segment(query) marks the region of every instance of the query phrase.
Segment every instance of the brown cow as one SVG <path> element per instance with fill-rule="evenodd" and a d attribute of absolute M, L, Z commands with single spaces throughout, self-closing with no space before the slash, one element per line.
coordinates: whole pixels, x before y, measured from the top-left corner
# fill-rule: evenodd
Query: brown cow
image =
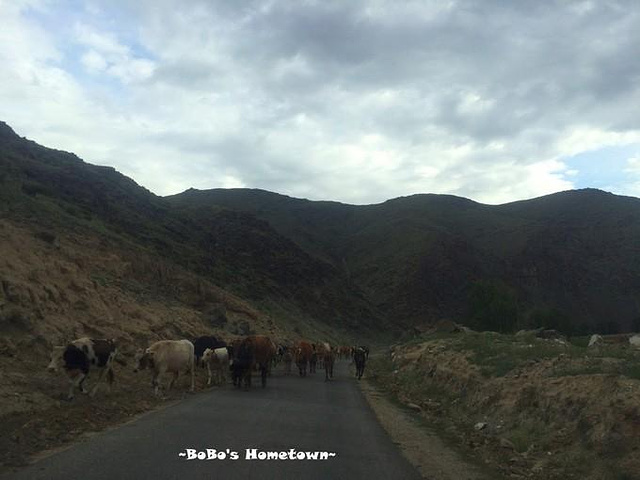
<path fill-rule="evenodd" d="M 300 376 L 306 376 L 307 370 L 307 364 L 310 363 L 313 351 L 312 345 L 308 342 L 304 341 L 300 341 L 294 348 L 295 361 L 299 369 Z"/>
<path fill-rule="evenodd" d="M 245 340 L 251 347 L 253 355 L 253 366 L 257 366 L 260 370 L 262 387 L 266 387 L 267 380 L 267 376 L 270 372 L 271 363 L 276 354 L 277 349 L 275 344 L 269 337 L 261 335 L 253 335 L 247 337 Z"/>
<path fill-rule="evenodd" d="M 340 347 L 340 357 L 343 359 L 348 359 L 350 358 L 351 348 L 348 346 L 344 346 Z"/>

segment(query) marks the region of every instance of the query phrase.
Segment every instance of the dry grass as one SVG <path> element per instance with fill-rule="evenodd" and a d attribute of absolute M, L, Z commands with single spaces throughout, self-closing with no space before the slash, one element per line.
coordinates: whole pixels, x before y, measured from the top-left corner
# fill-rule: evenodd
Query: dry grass
<path fill-rule="evenodd" d="M 595 351 L 573 345 L 564 346 L 549 341 L 487 333 L 472 335 L 440 335 L 395 348 L 394 359 L 379 359 L 372 364 L 380 384 L 404 403 L 413 403 L 422 407 L 422 414 L 445 431 L 451 432 L 476 455 L 504 471 L 505 475 L 518 475 L 539 479 L 578 479 L 609 480 L 639 478 L 640 464 L 635 453 L 640 447 L 640 383 L 635 375 L 640 364 L 638 353 L 628 348 L 610 347 Z M 482 428 L 473 428 L 480 422 L 487 424 Z"/>

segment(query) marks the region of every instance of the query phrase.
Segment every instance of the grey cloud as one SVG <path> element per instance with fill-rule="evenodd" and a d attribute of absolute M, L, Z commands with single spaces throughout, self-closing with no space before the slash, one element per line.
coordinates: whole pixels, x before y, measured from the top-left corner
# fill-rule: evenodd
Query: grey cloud
<path fill-rule="evenodd" d="M 179 151 L 195 161 L 198 176 L 230 172 L 247 185 L 293 193 L 314 190 L 321 196 L 382 200 L 380 194 L 402 194 L 402 186 L 425 190 L 445 185 L 459 193 L 498 188 L 499 181 L 510 178 L 501 188 L 507 189 L 512 176 L 487 174 L 511 165 L 520 168 L 555 156 L 554 144 L 576 125 L 619 131 L 638 131 L 640 91 L 640 6 L 634 1 L 583 2 L 551 1 L 457 0 L 447 9 L 440 0 L 408 2 L 355 0 L 313 1 L 253 1 L 245 2 L 197 0 L 181 4 L 166 0 L 121 2 L 118 8 L 129 10 L 140 26 L 140 43 L 151 52 L 157 65 L 152 77 L 130 94 L 127 100 L 156 134 L 143 135 L 142 141 Z M 361 149 L 362 136 L 381 136 L 380 149 L 395 150 L 400 163 L 385 176 L 355 168 L 351 174 L 362 173 L 362 182 L 346 174 L 337 179 L 331 172 L 341 169 L 341 158 L 326 158 L 347 144 Z M 417 172 L 426 165 L 441 173 L 421 184 Z M 467 146 L 466 161 L 447 158 L 447 150 Z M 495 142 L 504 144 L 504 152 L 491 148 Z M 321 161 L 331 162 L 331 169 L 317 163 Z"/>
<path fill-rule="evenodd" d="M 183 82 L 186 88 L 206 88 L 223 75 L 226 68 L 244 72 L 242 79 L 260 96 L 292 106 L 283 110 L 290 113 L 322 110 L 323 102 L 317 98 L 327 94 L 327 86 L 353 93 L 385 88 L 416 88 L 425 97 L 440 96 L 438 117 L 443 126 L 478 139 L 492 139 L 516 134 L 541 119 L 556 128 L 578 115 L 588 121 L 600 114 L 594 104 L 616 101 L 636 90 L 640 62 L 634 48 L 638 43 L 638 9 L 633 2 L 595 2 L 591 10 L 586 9 L 587 2 L 491 2 L 459 1 L 450 9 L 428 19 L 402 15 L 403 3 L 389 2 L 387 8 L 395 15 L 371 17 L 363 13 L 369 2 L 273 2 L 265 9 L 260 2 L 204 2 L 199 4 L 213 22 L 233 24 L 233 28 L 218 29 L 228 45 L 228 65 L 207 65 L 189 59 L 159 68 L 157 78 Z M 496 106 L 477 118 L 467 116 L 456 108 L 457 100 L 446 93 L 452 88 L 459 91 L 472 90 L 495 102 Z M 297 58 L 309 63 L 311 75 L 286 75 L 276 78 L 271 74 L 277 62 Z"/>

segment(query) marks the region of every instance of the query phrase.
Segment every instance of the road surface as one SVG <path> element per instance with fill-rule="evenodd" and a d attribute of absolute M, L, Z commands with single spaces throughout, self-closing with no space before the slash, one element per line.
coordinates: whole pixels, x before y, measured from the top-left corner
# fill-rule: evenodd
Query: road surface
<path fill-rule="evenodd" d="M 415 469 L 407 462 L 379 424 L 359 389 L 346 360 L 336 364 L 334 381 L 325 382 L 323 369 L 305 378 L 283 375 L 279 366 L 263 390 L 259 385 L 259 378 L 254 376 L 253 388 L 249 391 L 235 389 L 230 385 L 192 396 L 175 405 L 109 431 L 91 437 L 69 449 L 48 457 L 19 471 L 2 476 L 1 480 L 53 480 L 182 479 L 305 479 L 357 480 L 362 479 L 409 480 L 421 478 Z M 187 456 L 206 455 L 207 448 L 228 454 L 226 459 L 189 460 Z M 298 460 L 299 453 L 328 452 L 325 460 Z M 278 459 L 250 459 L 246 457 L 266 455 L 275 451 Z"/>

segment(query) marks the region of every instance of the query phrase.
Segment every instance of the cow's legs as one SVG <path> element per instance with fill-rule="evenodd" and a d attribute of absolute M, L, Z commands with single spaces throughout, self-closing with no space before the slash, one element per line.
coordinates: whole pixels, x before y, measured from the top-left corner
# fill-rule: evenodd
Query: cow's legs
<path fill-rule="evenodd" d="M 152 378 L 152 387 L 154 387 L 154 394 L 157 396 L 159 393 L 159 379 L 161 375 L 162 372 L 158 371 L 154 371 Z"/>
<path fill-rule="evenodd" d="M 175 371 L 173 374 L 173 376 L 169 383 L 167 390 L 167 391 L 171 390 L 172 387 L 174 383 L 178 380 L 179 376 L 179 371 Z"/>
<path fill-rule="evenodd" d="M 208 379 L 207 383 L 208 387 L 210 384 L 211 386 L 212 374 L 211 368 L 209 363 L 207 363 Z"/>
<path fill-rule="evenodd" d="M 76 387 L 80 387 L 81 391 L 85 392 L 84 391 L 83 384 L 85 377 L 86 379 L 86 374 L 82 372 L 77 376 L 69 379 L 70 381 L 70 386 L 68 394 L 68 400 L 72 400 L 74 397 L 74 390 Z"/>
<path fill-rule="evenodd" d="M 84 384 L 85 381 L 88 374 L 82 373 L 80 379 L 78 380 L 77 387 L 78 385 L 80 389 L 83 394 L 87 394 L 88 392 Z"/>
<path fill-rule="evenodd" d="M 110 394 L 114 381 L 114 375 L 112 367 L 111 369 L 110 367 L 107 373 L 108 391 Z"/>
<path fill-rule="evenodd" d="M 72 400 L 74 397 L 74 391 L 75 383 L 75 379 L 70 379 L 69 387 L 69 391 L 67 397 L 68 400 Z"/>
<path fill-rule="evenodd" d="M 262 387 L 264 388 L 266 387 L 267 379 L 267 372 L 268 368 L 267 365 L 261 365 L 261 377 Z"/>
<path fill-rule="evenodd" d="M 95 395 L 102 380 L 104 376 L 107 372 L 108 369 L 109 371 L 109 367 L 104 367 L 106 368 L 103 368 L 94 386 L 91 390 L 90 395 L 91 397 L 95 396 Z"/>
<path fill-rule="evenodd" d="M 195 366 L 194 361 L 192 356 L 190 363 L 191 384 L 190 389 L 191 392 L 194 392 L 195 388 Z"/>

